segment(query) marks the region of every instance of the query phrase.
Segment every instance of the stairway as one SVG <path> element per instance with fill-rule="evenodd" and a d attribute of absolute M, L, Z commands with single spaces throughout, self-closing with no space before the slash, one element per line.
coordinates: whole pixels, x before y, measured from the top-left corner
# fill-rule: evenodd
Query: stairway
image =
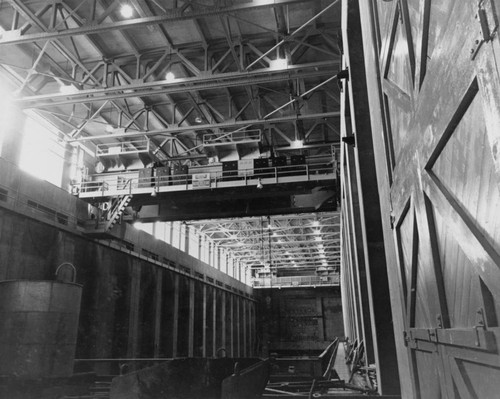
<path fill-rule="evenodd" d="M 115 224 L 119 222 L 125 210 L 132 198 L 131 194 L 115 197 L 108 211 L 103 214 L 101 220 L 89 220 L 85 225 L 85 234 L 95 238 L 109 238 L 110 235 L 109 231 L 113 228 Z"/>
<path fill-rule="evenodd" d="M 115 376 L 98 376 L 95 382 L 90 388 L 91 395 L 92 399 L 110 399 L 110 390 L 112 378 Z"/>
<path fill-rule="evenodd" d="M 116 376 L 108 376 L 104 375 L 102 376 L 96 376 L 94 381 L 88 389 L 87 393 L 83 395 L 81 394 L 77 395 L 73 394 L 67 394 L 61 398 L 64 399 L 110 399 L 110 390 L 112 379 Z"/>

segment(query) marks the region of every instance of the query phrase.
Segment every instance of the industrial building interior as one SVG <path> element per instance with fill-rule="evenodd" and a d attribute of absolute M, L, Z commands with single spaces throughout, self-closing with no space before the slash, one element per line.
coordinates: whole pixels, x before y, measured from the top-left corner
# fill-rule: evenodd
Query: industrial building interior
<path fill-rule="evenodd" d="M 0 398 L 116 399 L 191 398 L 237 399 L 286 397 L 307 398 L 497 398 L 500 371 L 500 77 L 499 0 L 434 1 L 423 0 L 0 0 Z"/>

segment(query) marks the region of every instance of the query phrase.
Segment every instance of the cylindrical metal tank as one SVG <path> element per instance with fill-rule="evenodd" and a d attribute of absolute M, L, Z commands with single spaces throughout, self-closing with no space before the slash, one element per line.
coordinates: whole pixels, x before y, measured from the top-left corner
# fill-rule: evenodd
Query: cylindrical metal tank
<path fill-rule="evenodd" d="M 54 281 L 13 280 L 13 281 L 0 281 L 0 375 L 25 379 L 56 378 L 64 378 L 72 375 L 77 336 L 82 286 L 77 284 Z"/>

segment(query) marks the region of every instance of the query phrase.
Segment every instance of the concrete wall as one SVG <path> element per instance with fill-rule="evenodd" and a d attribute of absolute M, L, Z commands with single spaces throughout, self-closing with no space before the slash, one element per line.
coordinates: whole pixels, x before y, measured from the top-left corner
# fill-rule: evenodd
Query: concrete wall
<path fill-rule="evenodd" d="M 259 301 L 258 311 L 259 341 L 259 347 L 264 355 L 276 352 L 287 354 L 322 351 L 337 337 L 343 337 L 344 326 L 343 328 L 342 307 L 339 287 L 329 287 L 327 288 L 281 289 L 264 289 L 255 291 Z"/>
<path fill-rule="evenodd" d="M 87 216 L 87 205 L 54 186 L 31 177 L 0 159 L 0 276 L 0 280 L 15 279 L 53 280 L 57 266 L 64 262 L 71 262 L 77 269 L 76 282 L 83 285 L 83 293 L 76 358 L 83 359 L 175 357 L 184 356 L 214 356 L 218 348 L 224 347 L 229 355 L 249 356 L 254 354 L 255 328 L 255 308 L 251 288 L 148 234 L 128 226 L 122 227 L 121 239 L 114 240 L 99 240 L 88 238 L 83 232 L 82 223 Z M 99 364 L 98 370 L 104 373 L 117 372 L 118 362 L 78 363 L 79 370 L 87 369 L 94 364 Z M 235 312 L 230 321 L 234 334 L 227 334 L 228 302 Z"/>

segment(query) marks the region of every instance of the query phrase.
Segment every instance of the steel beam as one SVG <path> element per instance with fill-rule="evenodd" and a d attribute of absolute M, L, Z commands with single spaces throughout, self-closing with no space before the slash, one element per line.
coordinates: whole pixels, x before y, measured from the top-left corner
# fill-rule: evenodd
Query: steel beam
<path fill-rule="evenodd" d="M 267 68 L 249 72 L 241 72 L 214 74 L 204 74 L 196 77 L 186 78 L 179 78 L 172 82 L 163 80 L 152 82 L 115 86 L 110 88 L 80 90 L 72 94 L 51 93 L 42 95 L 24 97 L 16 101 L 22 108 L 33 108 L 92 102 L 126 98 L 151 96 L 165 93 L 172 94 L 211 89 L 270 83 L 280 81 L 287 81 L 291 79 L 301 79 L 314 78 L 333 75 L 338 67 L 338 62 L 324 61 L 313 63 L 290 66 L 286 69 L 277 71 Z"/>
<path fill-rule="evenodd" d="M 318 114 L 300 115 L 302 116 L 292 115 L 269 119 L 259 119 L 253 120 L 233 121 L 220 123 L 191 126 L 182 126 L 163 129 L 159 129 L 147 131 L 137 131 L 113 134 L 94 136 L 82 137 L 73 140 L 69 140 L 69 142 L 81 142 L 97 140 L 106 140 L 122 138 L 139 137 L 145 137 L 170 134 L 205 130 L 212 129 L 222 129 L 233 128 L 250 125 L 255 125 L 279 123 L 283 123 L 297 120 L 334 118 L 340 117 L 340 112 L 329 112 Z"/>
<path fill-rule="evenodd" d="M 162 15 L 136 18 L 108 23 L 96 23 L 95 20 L 76 28 L 60 29 L 39 33 L 23 34 L 18 30 L 5 32 L 0 40 L 0 45 L 28 43 L 74 36 L 93 34 L 116 30 L 120 30 L 158 24 L 191 20 L 222 15 L 230 15 L 236 12 L 252 11 L 263 8 L 267 8 L 275 6 L 307 2 L 312 0 L 256 0 L 245 3 L 221 7 L 208 7 L 203 10 L 199 10 L 186 12 L 176 10 L 176 11 L 167 12 Z"/>
<path fill-rule="evenodd" d="M 314 219 L 315 217 L 327 219 L 338 218 L 342 217 L 339 211 L 334 211 L 332 212 L 318 212 L 314 214 L 302 214 L 280 215 L 276 215 L 271 217 L 272 222 L 279 220 L 287 221 L 293 218 L 295 220 L 310 219 Z M 256 217 L 243 217 L 241 218 L 230 218 L 216 219 L 217 224 L 228 223 L 256 222 Z M 196 220 L 188 222 L 191 225 L 206 225 L 204 224 L 214 223 L 214 220 L 206 219 L 201 220 Z"/>

